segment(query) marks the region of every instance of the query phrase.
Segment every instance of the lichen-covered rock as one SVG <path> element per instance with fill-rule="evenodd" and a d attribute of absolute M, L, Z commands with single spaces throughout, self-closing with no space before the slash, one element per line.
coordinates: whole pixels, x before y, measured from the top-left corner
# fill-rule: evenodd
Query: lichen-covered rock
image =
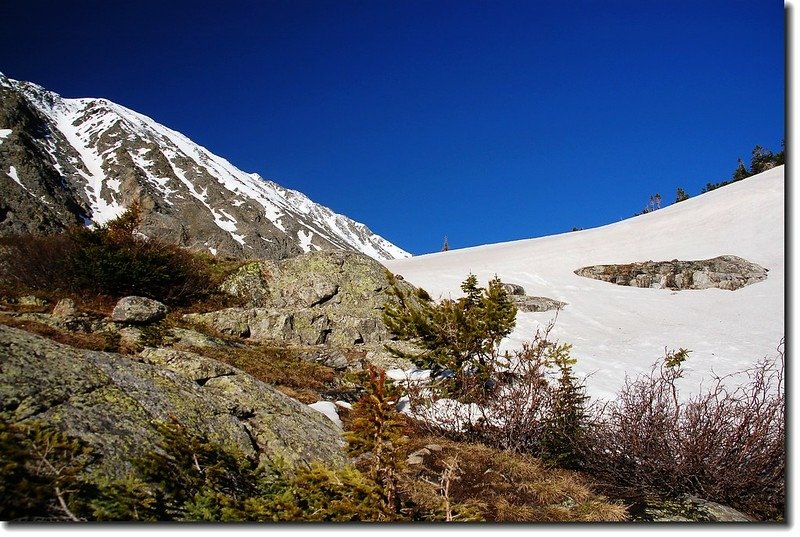
<path fill-rule="evenodd" d="M 380 310 L 385 300 L 384 290 L 389 286 L 385 268 L 375 260 L 359 253 L 342 251 L 324 251 L 308 253 L 280 261 L 260 261 L 245 265 L 225 280 L 221 286 L 222 290 L 245 301 L 249 307 L 302 309 L 325 305 L 330 301 L 341 309 L 355 309 L 359 311 L 370 309 Z"/>
<path fill-rule="evenodd" d="M 128 296 L 119 300 L 112 312 L 111 319 L 117 322 L 143 324 L 154 322 L 162 319 L 166 316 L 167 310 L 166 306 L 162 303 L 158 301 L 144 297 L 132 296 Z"/>
<path fill-rule="evenodd" d="M 526 312 L 542 312 L 559 310 L 566 306 L 566 303 L 546 297 L 532 296 L 525 296 L 511 295 L 512 303 L 519 311 Z"/>
<path fill-rule="evenodd" d="M 192 433 L 207 437 L 224 448 L 267 461 L 279 459 L 290 464 L 320 460 L 329 464 L 338 464 L 344 460 L 340 432 L 325 417 L 236 369 L 193 354 L 162 350 L 147 350 L 138 361 L 123 355 L 77 349 L 13 328 L 0 326 L 0 414 L 4 420 L 13 423 L 36 419 L 55 426 L 87 442 L 100 457 L 98 468 L 105 474 L 120 477 L 132 470 L 130 461 L 155 449 L 163 440 L 155 423 L 175 419 Z"/>
<path fill-rule="evenodd" d="M 32 295 L 18 297 L 17 304 L 21 306 L 26 306 L 41 307 L 47 305 L 47 301 Z"/>
<path fill-rule="evenodd" d="M 332 462 L 342 462 L 343 441 L 338 430 L 330 426 L 330 422 L 301 403 L 284 395 L 240 370 L 232 366 L 193 353 L 158 348 L 146 350 L 139 354 L 144 362 L 161 366 L 176 372 L 202 386 L 204 391 L 215 395 L 225 406 L 228 413 L 236 417 L 246 424 L 249 433 L 257 444 L 273 459 L 279 458 L 294 464 L 300 461 L 321 460 Z"/>
<path fill-rule="evenodd" d="M 631 508 L 632 520 L 642 522 L 754 522 L 754 519 L 733 508 L 711 501 L 702 499 L 692 495 L 682 495 L 676 498 L 664 500 L 648 500 L 635 505 Z"/>
<path fill-rule="evenodd" d="M 326 251 L 309 253 L 281 261 L 260 261 L 245 265 L 224 281 L 220 289 L 244 301 L 247 307 L 183 316 L 186 321 L 205 326 L 224 334 L 259 341 L 274 341 L 307 345 L 325 344 L 336 347 L 351 347 L 355 345 L 378 344 L 393 339 L 385 327 L 381 317 L 390 284 L 385 268 L 378 262 L 362 254 L 342 251 Z M 401 286 L 412 287 L 404 282 L 397 282 Z"/>
<path fill-rule="evenodd" d="M 298 356 L 305 361 L 314 362 L 327 366 L 339 371 L 354 367 L 359 368 L 361 364 L 353 363 L 342 351 L 326 346 L 319 346 L 315 348 L 299 351 Z"/>
<path fill-rule="evenodd" d="M 294 317 L 290 314 L 265 308 L 228 308 L 207 313 L 187 314 L 182 318 L 187 322 L 206 327 L 225 335 L 262 341 L 277 341 L 286 342 L 298 339 L 293 331 Z"/>
<path fill-rule="evenodd" d="M 59 318 L 66 319 L 73 318 L 79 314 L 79 312 L 74 301 L 69 298 L 65 298 L 58 301 L 53 310 L 52 315 Z"/>
<path fill-rule="evenodd" d="M 598 265 L 580 268 L 574 271 L 577 275 L 626 286 L 645 288 L 670 289 L 676 290 L 717 288 L 727 290 L 733 290 L 765 280 L 767 276 L 768 269 L 736 256 L 726 255 L 704 260 L 682 261 L 677 260 L 656 262 L 651 261 L 614 265 Z"/>
<path fill-rule="evenodd" d="M 231 275 L 220 285 L 220 289 L 227 294 L 244 299 L 249 307 L 264 307 L 271 304 L 269 281 L 273 272 L 277 270 L 277 263 L 270 260 L 261 260 L 263 261 L 249 263 L 243 266 Z"/>
<path fill-rule="evenodd" d="M 208 335 L 198 331 L 184 328 L 175 327 L 169 329 L 166 343 L 173 347 L 180 348 L 218 348 L 228 346 L 224 340 Z"/>

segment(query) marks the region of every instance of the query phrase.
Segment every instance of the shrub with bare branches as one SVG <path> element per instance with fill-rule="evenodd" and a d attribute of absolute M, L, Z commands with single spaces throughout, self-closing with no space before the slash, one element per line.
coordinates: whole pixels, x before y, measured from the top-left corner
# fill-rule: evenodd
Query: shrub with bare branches
<path fill-rule="evenodd" d="M 575 468 L 580 467 L 580 448 L 590 413 L 587 408 L 588 401 L 582 381 L 574 375 L 572 367 L 576 361 L 570 357 L 570 345 L 551 341 L 550 334 L 556 319 L 540 330 L 513 355 L 498 359 L 489 379 L 465 376 L 463 382 L 480 383 L 482 398 L 471 403 L 441 397 L 439 392 L 428 384 L 409 384 L 407 390 L 412 414 L 428 432 L 463 441 L 480 442 L 495 448 L 534 455 L 561 466 Z M 468 389 L 468 393 L 479 391 Z"/>
<path fill-rule="evenodd" d="M 738 375 L 716 376 L 710 388 L 700 394 L 684 399 L 680 399 L 677 381 L 682 377 L 687 351 L 668 352 L 664 361 L 654 365 L 650 373 L 635 379 L 627 379 L 616 400 L 596 408 L 596 423 L 589 430 L 582 449 L 586 468 L 609 495 L 636 500 L 646 496 L 658 497 L 689 493 L 728 505 L 761 519 L 774 519 L 783 516 L 785 497 L 784 355 L 782 341 L 775 358 L 761 360 L 752 368 Z"/>

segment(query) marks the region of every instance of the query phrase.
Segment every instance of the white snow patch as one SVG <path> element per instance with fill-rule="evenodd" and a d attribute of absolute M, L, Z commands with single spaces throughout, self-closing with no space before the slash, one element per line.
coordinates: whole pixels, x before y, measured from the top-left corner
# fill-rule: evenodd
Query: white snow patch
<path fill-rule="evenodd" d="M 312 248 L 312 243 L 313 233 L 309 231 L 302 230 L 298 230 L 298 238 L 300 242 L 300 246 L 304 252 L 309 252 Z"/>
<path fill-rule="evenodd" d="M 109 179 L 106 181 L 106 185 L 117 193 L 121 193 L 120 189 L 121 183 L 122 182 L 118 179 Z"/>
<path fill-rule="evenodd" d="M 3 140 L 9 136 L 13 132 L 12 129 L 0 129 L 0 144 L 2 144 Z"/>
<path fill-rule="evenodd" d="M 66 114 L 56 116 L 56 126 L 73 148 L 78 152 L 83 168 L 78 167 L 78 172 L 87 180 L 86 193 L 91 205 L 93 222 L 97 225 L 103 224 L 120 216 L 126 210 L 123 206 L 114 202 L 108 202 L 102 195 L 105 177 L 102 167 L 102 157 L 95 152 L 91 144 L 91 135 L 108 128 L 117 120 L 104 114 L 90 123 L 82 122 L 81 118 L 86 112 L 86 108 L 91 105 L 91 100 L 81 99 L 63 101 L 66 105 Z"/>
<path fill-rule="evenodd" d="M 416 407 L 410 403 L 407 397 L 401 399 L 398 405 L 398 410 L 407 415 L 417 420 L 428 422 L 453 431 L 462 431 L 486 418 L 486 412 L 474 403 L 465 404 L 455 400 L 444 398 L 432 400 L 430 405 L 421 405 Z"/>
<path fill-rule="evenodd" d="M 11 177 L 16 183 L 24 189 L 24 190 L 29 191 L 27 187 L 23 184 L 19 178 L 16 168 L 12 165 L 7 173 L 7 175 Z"/>
<path fill-rule="evenodd" d="M 308 405 L 310 407 L 325 415 L 327 417 L 336 425 L 340 428 L 343 428 L 343 424 L 338 414 L 335 403 L 327 401 L 319 401 Z"/>
<path fill-rule="evenodd" d="M 418 382 L 429 381 L 431 374 L 431 370 L 422 370 L 415 368 L 407 370 L 397 369 L 392 369 L 386 370 L 386 376 L 390 379 L 397 381 Z"/>

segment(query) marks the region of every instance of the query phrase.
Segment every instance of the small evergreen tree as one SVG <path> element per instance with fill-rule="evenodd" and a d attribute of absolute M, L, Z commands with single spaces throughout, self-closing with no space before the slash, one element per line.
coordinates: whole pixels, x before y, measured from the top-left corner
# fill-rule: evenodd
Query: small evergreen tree
<path fill-rule="evenodd" d="M 331 468 L 314 461 L 307 467 L 299 467 L 293 475 L 279 472 L 263 480 L 261 496 L 249 498 L 245 501 L 245 509 L 249 520 L 259 521 L 288 522 L 306 521 L 311 522 L 349 522 L 366 521 L 373 522 L 394 520 L 401 518 L 387 507 L 380 487 L 371 479 L 352 466 L 340 468 Z"/>
<path fill-rule="evenodd" d="M 781 151 L 775 155 L 775 165 L 777 166 L 786 164 L 785 163 L 785 141 L 783 138 L 781 141 Z"/>
<path fill-rule="evenodd" d="M 571 345 L 566 344 L 552 346 L 548 362 L 558 368 L 559 375 L 555 385 L 550 392 L 550 408 L 543 425 L 541 448 L 543 458 L 561 467 L 575 469 L 580 467 L 581 459 L 581 446 L 587 425 L 588 415 L 586 404 L 589 399 L 582 384 L 574 374 L 572 367 L 577 361 L 570 356 Z"/>
<path fill-rule="evenodd" d="M 254 463 L 239 452 L 226 450 L 203 436 L 190 432 L 175 420 L 153 424 L 163 438 L 161 450 L 133 461 L 137 471 L 137 477 L 133 480 L 111 483 L 112 487 L 103 491 L 106 500 L 112 500 L 110 508 L 108 502 L 95 504 L 97 518 L 125 520 L 242 520 L 247 518 L 244 512 L 244 500 L 259 493 L 257 476 L 259 472 Z M 127 512 L 119 507 L 130 507 Z"/>
<path fill-rule="evenodd" d="M 736 169 L 732 177 L 732 181 L 737 181 L 741 180 L 750 176 L 751 174 L 746 168 L 741 158 L 738 160 L 738 164 Z"/>
<path fill-rule="evenodd" d="M 12 424 L 0 418 L 0 520 L 30 520 L 42 517 L 52 520 L 78 521 L 85 519 L 81 516 L 82 498 L 89 487 L 81 474 L 92 461 L 91 451 L 84 443 L 45 423 L 36 421 L 25 424 Z"/>
<path fill-rule="evenodd" d="M 680 187 L 678 187 L 676 193 L 676 198 L 675 203 L 678 203 L 687 200 L 690 196 Z"/>
<path fill-rule="evenodd" d="M 772 152 L 758 145 L 756 145 L 752 151 L 750 170 L 750 175 L 761 173 L 775 166 L 775 157 Z"/>
<path fill-rule="evenodd" d="M 500 341 L 511 332 L 515 325 L 516 310 L 499 278 L 492 279 L 487 288 L 479 287 L 475 275 L 470 275 L 460 286 L 465 296 L 456 300 L 446 299 L 437 304 L 430 301 L 415 301 L 392 280 L 390 294 L 394 298 L 385 305 L 383 318 L 388 330 L 398 337 L 412 342 L 423 350 L 417 354 L 406 353 L 389 348 L 391 352 L 411 360 L 420 367 L 431 370 L 434 376 L 447 371 L 449 376 L 441 380 L 441 386 L 448 394 L 461 398 L 479 399 L 497 365 Z"/>
<path fill-rule="evenodd" d="M 354 457 L 365 456 L 369 477 L 378 485 L 384 496 L 387 508 L 399 513 L 400 504 L 397 490 L 398 484 L 397 479 L 403 463 L 400 448 L 408 441 L 404 434 L 405 422 L 397 407 L 400 393 L 387 383 L 384 370 L 377 371 L 370 365 L 367 392 L 352 408 L 350 422 L 345 436 L 348 442 L 348 454 Z"/>

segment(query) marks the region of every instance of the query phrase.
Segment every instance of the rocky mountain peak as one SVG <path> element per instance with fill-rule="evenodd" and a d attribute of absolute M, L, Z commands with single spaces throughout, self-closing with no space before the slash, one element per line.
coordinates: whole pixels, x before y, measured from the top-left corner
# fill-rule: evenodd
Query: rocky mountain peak
<path fill-rule="evenodd" d="M 239 258 L 285 258 L 304 252 L 333 249 L 358 251 L 382 261 L 411 255 L 370 231 L 367 227 L 310 200 L 306 195 L 240 170 L 226 160 L 146 116 L 105 99 L 86 98 L 68 99 L 33 83 L 18 81 L 0 76 L 0 234 L 57 232 L 75 224 L 101 225 L 123 213 L 135 201 L 143 210 L 142 233 L 188 247 Z"/>

